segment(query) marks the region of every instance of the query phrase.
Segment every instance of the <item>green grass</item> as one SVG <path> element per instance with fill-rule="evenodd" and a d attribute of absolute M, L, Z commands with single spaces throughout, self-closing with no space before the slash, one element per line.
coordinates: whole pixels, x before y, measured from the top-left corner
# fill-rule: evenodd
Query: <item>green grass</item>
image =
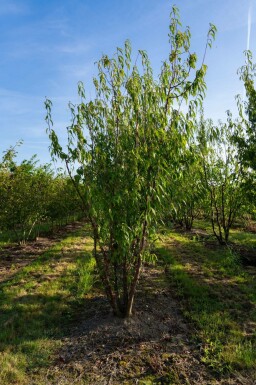
<path fill-rule="evenodd" d="M 4 246 L 8 245 L 15 242 L 16 240 L 15 234 L 13 232 L 9 231 L 5 230 L 7 231 L 0 231 L 0 249 Z"/>
<path fill-rule="evenodd" d="M 52 362 L 70 324 L 78 320 L 81 307 L 86 305 L 85 294 L 93 295 L 94 275 L 95 264 L 91 256 L 93 245 L 89 233 L 84 230 L 80 230 L 62 241 L 43 254 L 32 263 L 21 270 L 7 282 L 0 284 L 0 385 L 7 385 L 11 384 L 28 385 L 33 378 L 35 385 L 44 384 L 44 376 Z M 167 282 L 181 301 L 184 316 L 194 325 L 195 332 L 193 339 L 200 352 L 201 360 L 221 376 L 225 373 L 238 370 L 253 371 L 256 366 L 256 285 L 255 276 L 245 271 L 230 248 L 220 247 L 211 240 L 211 247 L 207 247 L 204 242 L 187 233 L 164 230 L 161 235 L 156 251 L 168 269 Z M 253 243 L 254 235 L 237 231 L 231 233 L 237 242 L 245 240 Z M 166 378 L 166 383 L 180 384 L 179 376 L 173 367 Z M 163 383 L 150 376 L 139 381 L 140 385 Z M 198 227 L 206 228 L 206 224 L 198 222 Z"/>
<path fill-rule="evenodd" d="M 203 362 L 219 373 L 241 369 L 252 369 L 256 367 L 256 332 L 249 332 L 249 325 L 256 325 L 256 287 L 255 278 L 244 270 L 237 258 L 229 248 L 221 247 L 216 243 L 216 247 L 207 248 L 203 242 L 199 242 L 189 235 L 167 231 L 157 246 L 157 252 L 168 267 L 169 272 L 168 279 L 175 289 L 178 297 L 182 299 L 184 315 L 195 324 L 196 331 L 195 339 L 201 348 Z M 237 239 L 248 239 L 253 242 L 254 234 L 236 232 L 233 233 Z M 206 228 L 204 222 L 200 227 Z"/>
<path fill-rule="evenodd" d="M 229 240 L 240 245 L 248 247 L 252 247 L 256 248 L 256 233 L 249 232 L 245 231 L 242 231 L 242 226 L 241 229 L 231 229 L 230 231 Z M 193 224 L 193 228 L 205 230 L 209 235 L 212 235 L 212 227 L 209 221 L 200 219 L 195 219 Z"/>
<path fill-rule="evenodd" d="M 236 229 L 232 229 L 230 233 L 230 241 L 247 247 L 252 247 L 256 248 L 256 234 L 254 233 L 247 232 L 243 231 L 240 231 Z"/>
<path fill-rule="evenodd" d="M 33 240 L 38 236 L 42 236 L 40 235 L 52 233 L 54 229 L 64 227 L 67 223 L 71 223 L 77 220 L 80 220 L 82 217 L 81 213 L 76 213 L 71 217 L 59 219 L 59 221 L 54 221 L 53 223 L 48 221 L 42 222 L 37 223 L 33 229 L 30 235 L 29 240 Z M 17 243 L 19 239 L 22 239 L 22 234 L 21 230 L 17 230 L 16 233 L 12 230 L 0 230 L 0 249 L 2 248 L 1 247 L 15 243 Z"/>
<path fill-rule="evenodd" d="M 85 232 L 80 230 L 76 234 L 72 234 L 43 254 L 36 260 L 28 266 L 24 268 L 9 281 L 0 285 L 0 381 L 1 385 L 17 384 L 24 385 L 29 383 L 28 378 L 36 371 L 50 363 L 54 352 L 61 344 L 60 340 L 81 303 L 84 294 L 90 290 L 93 284 L 93 277 L 94 263 L 91 257 L 92 241 L 88 234 L 85 239 Z"/>
<path fill-rule="evenodd" d="M 9 245 L 15 243 L 17 243 L 19 239 L 22 239 L 22 234 L 21 230 L 17 230 L 17 235 L 14 231 L 10 230 L 1 230 L 0 233 L 0 248 L 4 246 Z M 51 233 L 52 229 L 52 225 L 50 223 L 46 222 L 39 223 L 41 224 L 36 225 L 31 234 L 29 238 L 31 240 L 35 239 L 38 234 L 47 234 Z"/>

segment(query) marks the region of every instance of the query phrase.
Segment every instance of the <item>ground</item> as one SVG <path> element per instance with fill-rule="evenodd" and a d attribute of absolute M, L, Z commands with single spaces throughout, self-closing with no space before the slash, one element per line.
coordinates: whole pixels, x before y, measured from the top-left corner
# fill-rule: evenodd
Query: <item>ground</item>
<path fill-rule="evenodd" d="M 65 338 L 54 369 L 63 376 L 63 383 L 65 383 L 65 373 L 68 369 L 75 377 L 88 379 L 88 383 L 106 384 L 135 383 L 148 376 L 156 376 L 159 383 L 163 383 L 172 377 L 191 384 L 203 383 L 212 379 L 204 367 L 200 365 L 198 348 L 190 342 L 193 331 L 193 327 L 186 322 L 180 311 L 178 303 L 172 296 L 171 292 L 163 283 L 163 270 L 151 266 L 144 270 L 140 283 L 133 316 L 129 319 L 122 319 L 114 318 L 104 297 L 94 297 L 89 305 L 85 303 L 85 310 L 80 317 L 80 322 L 71 331 L 71 335 Z"/>
<path fill-rule="evenodd" d="M 238 353 L 229 353 L 234 345 L 243 346 L 244 341 L 254 348 L 255 338 L 255 299 L 253 295 L 256 267 L 235 268 L 228 252 L 221 249 L 211 240 L 201 243 L 203 231 L 195 234 L 163 231 L 155 251 L 160 261 L 155 265 L 146 265 L 140 279 L 133 316 L 129 319 L 120 319 L 113 316 L 97 278 L 91 281 L 88 273 L 95 275 L 95 267 L 88 262 L 92 244 L 87 230 L 83 230 L 84 224 L 77 223 L 56 235 L 55 239 L 41 239 L 21 249 L 9 247 L 2 250 L 0 263 L 1 279 L 1 312 L 0 323 L 7 330 L 0 337 L 0 348 L 5 359 L 0 360 L 2 367 L 1 384 L 33 385 L 102 384 L 116 384 L 237 385 L 252 385 L 256 383 L 254 353 L 248 349 Z M 208 263 L 205 254 L 212 256 Z M 77 274 L 77 263 L 82 273 Z M 36 326 L 37 330 L 31 331 Z"/>
<path fill-rule="evenodd" d="M 22 268 L 26 266 L 36 259 L 38 255 L 40 255 L 46 250 L 58 242 L 70 232 L 75 231 L 83 226 L 83 224 L 79 222 L 74 222 L 71 224 L 69 224 L 61 228 L 55 230 L 53 234 L 47 236 L 37 237 L 35 241 L 28 242 L 24 245 L 8 245 L 0 248 L 0 283 L 9 279 L 14 275 Z"/>

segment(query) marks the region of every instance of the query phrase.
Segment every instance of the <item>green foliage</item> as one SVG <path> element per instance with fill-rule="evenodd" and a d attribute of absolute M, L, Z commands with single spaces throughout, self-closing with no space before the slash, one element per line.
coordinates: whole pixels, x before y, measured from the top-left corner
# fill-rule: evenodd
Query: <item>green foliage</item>
<path fill-rule="evenodd" d="M 113 58 L 104 55 L 98 63 L 98 77 L 93 80 L 96 97 L 86 103 L 83 84 L 79 83 L 78 92 L 82 102 L 77 106 L 70 104 L 72 123 L 67 129 L 68 135 L 68 149 L 64 151 L 52 126 L 51 103 L 48 99 L 45 104 L 47 112 L 48 133 L 52 144 L 51 150 L 53 157 L 58 157 L 64 161 L 90 220 L 94 234 L 95 248 L 94 253 L 107 296 L 116 314 L 127 316 L 131 314 L 135 290 L 144 258 L 147 241 L 156 221 L 166 192 L 167 180 L 175 174 L 182 154 L 192 130 L 192 119 L 195 115 L 197 106 L 202 102 L 206 87 L 204 80 L 206 65 L 197 66 L 196 54 L 190 52 L 190 29 L 182 30 L 177 8 L 173 7 L 170 17 L 169 35 L 170 51 L 169 58 L 164 61 L 159 76 L 155 78 L 146 51 L 139 50 L 135 63 L 133 62 L 130 42 L 126 41 L 123 48 L 118 48 Z M 207 39 L 207 46 L 211 44 L 216 29 L 211 25 Z M 73 170 L 78 163 L 78 169 Z"/>
<path fill-rule="evenodd" d="M 247 100 L 243 103 L 239 97 L 237 98 L 241 121 L 242 130 L 237 131 L 235 136 L 234 136 L 239 148 L 239 154 L 241 161 L 255 171 L 256 171 L 256 103 L 256 95 L 255 84 L 256 66 L 253 62 L 252 54 L 250 51 L 246 51 L 245 54 L 246 60 L 245 65 L 240 68 L 238 72 L 242 81 L 243 81 L 246 93 Z"/>
<path fill-rule="evenodd" d="M 237 103 L 240 119 L 235 132 L 234 131 L 233 139 L 236 144 L 238 151 L 238 156 L 240 161 L 246 168 L 245 191 L 251 203 L 249 209 L 250 214 L 255 210 L 256 172 L 256 95 L 255 84 L 256 66 L 253 62 L 252 52 L 248 51 L 245 51 L 245 65 L 241 67 L 238 71 L 241 80 L 243 81 L 246 94 L 246 99 L 242 100 L 238 94 L 237 99 Z"/>
<path fill-rule="evenodd" d="M 247 202 L 245 192 L 245 165 L 239 161 L 237 154 L 237 149 L 233 140 L 237 126 L 229 112 L 225 123 L 220 122 L 218 126 L 214 126 L 211 121 L 205 121 L 201 118 L 199 125 L 198 136 L 199 151 L 201 160 L 202 170 L 202 179 L 205 189 L 208 193 L 208 200 L 206 200 L 206 210 L 208 210 L 211 220 L 213 232 L 220 244 L 224 244 L 228 242 L 230 229 L 236 217 L 244 211 Z"/>
<path fill-rule="evenodd" d="M 34 156 L 29 160 L 24 160 L 19 166 L 15 162 L 13 149 L 9 149 L 6 153 L 0 166 L 0 193 L 1 197 L 0 210 L 0 214 L 1 228 L 9 229 L 15 232 L 17 238 L 20 243 L 26 242 L 37 221 L 45 215 L 45 206 L 49 197 L 48 193 L 52 175 L 48 166 L 36 166 L 37 161 Z"/>
<path fill-rule="evenodd" d="M 73 216 L 80 211 L 79 202 L 74 193 L 74 188 L 69 179 L 63 175 L 54 176 L 52 171 L 50 165 L 39 166 L 35 155 L 29 160 L 24 160 L 19 164 L 14 160 L 17 154 L 16 145 L 5 152 L 0 165 L 0 231 L 11 232 L 14 234 L 13 238 L 20 243 L 24 243 L 30 238 L 36 234 L 35 230 L 38 224 L 45 222 L 53 222 L 67 217 L 72 214 Z"/>
<path fill-rule="evenodd" d="M 62 174 L 58 174 L 52 178 L 50 187 L 49 188 L 49 195 L 46 206 L 45 216 L 46 220 L 50 220 L 52 223 L 60 221 L 64 218 L 74 217 L 82 212 L 81 203 L 79 199 L 76 194 L 74 187 L 70 180 L 70 178 Z"/>
<path fill-rule="evenodd" d="M 168 214 L 171 213 L 171 218 L 174 223 L 186 228 L 186 230 L 191 230 L 193 225 L 194 219 L 202 213 L 203 204 L 206 192 L 204 184 L 202 182 L 202 166 L 200 163 L 200 159 L 197 152 L 195 143 L 192 142 L 188 147 L 184 154 L 179 166 L 180 170 L 179 176 L 175 180 L 171 180 L 165 205 L 166 207 L 164 211 Z"/>

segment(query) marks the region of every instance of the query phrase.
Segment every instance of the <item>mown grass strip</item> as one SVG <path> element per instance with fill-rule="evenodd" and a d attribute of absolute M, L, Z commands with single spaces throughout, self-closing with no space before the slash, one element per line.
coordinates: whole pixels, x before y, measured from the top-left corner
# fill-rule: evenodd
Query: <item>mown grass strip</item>
<path fill-rule="evenodd" d="M 92 241 L 88 234 L 82 229 L 66 238 L 44 253 L 32 263 L 20 271 L 9 281 L 0 285 L 0 381 L 1 385 L 17 384 L 21 385 L 29 383 L 28 379 L 30 374 L 49 364 L 53 353 L 60 345 L 60 339 L 68 325 L 84 294 L 89 291 L 93 283 L 94 262 L 91 257 Z"/>
<path fill-rule="evenodd" d="M 252 277 L 249 277 L 237 263 L 236 258 L 230 254 L 230 250 L 218 249 L 209 251 L 203 245 L 185 236 L 171 232 L 162 238 L 157 247 L 157 252 L 168 267 L 169 272 L 168 276 L 179 297 L 183 299 L 183 307 L 184 313 L 188 319 L 192 320 L 197 330 L 197 341 L 201 347 L 203 361 L 219 373 L 236 369 L 252 369 L 256 367 L 256 333 L 246 334 L 243 327 L 243 321 L 256 322 L 255 305 L 255 283 Z M 200 269 L 198 276 L 193 275 L 193 263 Z M 251 309 L 246 309 L 247 303 L 251 303 Z M 186 258 L 190 263 L 184 263 L 184 254 Z M 243 303 L 245 296 L 247 300 Z M 217 276 L 218 280 L 214 281 Z"/>

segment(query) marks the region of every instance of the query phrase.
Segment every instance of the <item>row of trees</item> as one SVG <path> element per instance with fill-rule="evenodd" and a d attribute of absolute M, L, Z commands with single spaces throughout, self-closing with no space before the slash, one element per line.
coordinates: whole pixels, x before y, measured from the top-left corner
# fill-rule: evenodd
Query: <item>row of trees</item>
<path fill-rule="evenodd" d="M 238 139 L 242 140 L 241 121 L 233 121 L 232 116 L 228 113 L 226 123 L 220 122 L 215 126 L 211 120 L 204 120 L 202 115 L 200 120 L 195 122 L 194 134 L 189 146 L 187 148 L 183 159 L 180 164 L 181 173 L 179 178 L 170 185 L 169 203 L 170 213 L 167 212 L 175 223 L 185 226 L 187 230 L 191 230 L 194 218 L 203 216 L 211 221 L 213 233 L 221 245 L 228 243 L 230 229 L 238 217 L 241 217 L 249 212 L 253 213 L 253 202 L 251 199 L 254 189 L 253 180 L 255 177 L 253 170 L 241 158 L 242 155 L 238 145 Z"/>
<path fill-rule="evenodd" d="M 74 189 L 71 180 L 63 175 L 54 175 L 49 165 L 37 166 L 38 162 L 35 156 L 29 160 L 25 160 L 18 164 L 15 159 L 17 154 L 15 145 L 5 152 L 0 163 L 0 231 L 4 232 L 7 231 L 13 233 L 13 237 L 20 243 L 24 243 L 30 238 L 34 238 L 38 233 L 40 228 L 40 224 L 46 223 L 51 226 L 79 212 L 81 206 L 79 200 L 74 193 Z"/>
<path fill-rule="evenodd" d="M 234 119 L 229 111 L 225 122 L 220 122 L 215 126 L 211 120 L 205 120 L 202 113 L 200 120 L 194 122 L 194 134 L 187 149 L 184 164 L 180 164 L 182 170 L 181 177 L 170 187 L 170 194 L 172 207 L 171 214 L 173 221 L 184 224 L 187 229 L 191 229 L 194 217 L 203 215 L 211 221 L 213 233 L 221 244 L 228 244 L 230 230 L 235 220 L 249 214 L 252 218 L 256 220 L 256 202 L 255 198 L 256 184 L 256 95 L 255 84 L 256 66 L 252 60 L 252 55 L 250 51 L 245 51 L 245 65 L 240 68 L 238 73 L 244 84 L 247 99 L 243 100 L 237 95 L 238 118 Z"/>

